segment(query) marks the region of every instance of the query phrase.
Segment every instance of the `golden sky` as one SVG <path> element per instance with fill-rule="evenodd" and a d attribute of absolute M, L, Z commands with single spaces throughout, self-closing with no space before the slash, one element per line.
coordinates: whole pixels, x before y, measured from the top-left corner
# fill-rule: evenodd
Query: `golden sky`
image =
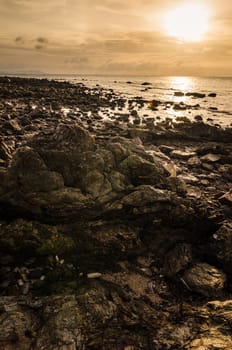
<path fill-rule="evenodd" d="M 232 0 L 111 0 L 0 0 L 0 73 L 38 73 L 103 74 L 168 75 L 232 76 Z M 167 32 L 164 26 L 164 18 L 166 13 L 186 3 L 198 3 L 206 5 L 210 12 L 209 26 L 208 31 L 200 41 L 183 41 Z M 197 23 L 199 17 L 195 15 Z"/>

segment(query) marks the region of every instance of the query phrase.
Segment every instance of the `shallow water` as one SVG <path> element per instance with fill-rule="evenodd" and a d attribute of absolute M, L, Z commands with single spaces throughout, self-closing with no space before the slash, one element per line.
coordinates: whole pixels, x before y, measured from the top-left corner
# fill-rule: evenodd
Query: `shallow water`
<path fill-rule="evenodd" d="M 75 83 L 82 82 L 90 87 L 95 87 L 99 84 L 99 87 L 110 88 L 128 97 L 137 96 L 150 100 L 154 99 L 164 101 L 169 101 L 178 103 L 182 102 L 188 105 L 194 105 L 198 104 L 201 106 L 197 109 L 181 111 L 172 110 L 172 108 L 158 111 L 161 118 L 166 117 L 182 117 L 186 116 L 192 120 L 197 115 L 201 115 L 205 121 L 212 119 L 214 123 L 218 123 L 222 126 L 229 126 L 232 122 L 232 78 L 218 78 L 184 77 L 158 77 L 112 76 L 55 76 L 56 79 L 67 80 Z M 189 92 L 198 92 L 206 94 L 206 98 L 196 98 L 184 96 L 180 97 L 174 96 L 174 91 Z M 216 98 L 208 97 L 208 94 L 213 92 L 217 94 Z M 143 110 L 143 113 L 151 114 L 149 110 Z M 141 85 L 145 82 L 152 84 L 150 85 Z"/>
<path fill-rule="evenodd" d="M 185 110 L 176 110 L 172 108 L 160 108 L 155 113 L 150 111 L 148 106 L 141 111 L 144 115 L 159 117 L 162 119 L 168 117 L 172 118 L 179 117 L 187 117 L 192 120 L 198 115 L 202 116 L 203 120 L 210 123 L 215 123 L 224 126 L 230 126 L 232 123 L 232 77 L 217 78 L 209 77 L 180 77 L 182 76 L 172 77 L 124 76 L 97 76 L 91 75 L 87 76 L 81 75 L 49 75 L 47 76 L 35 76 L 38 77 L 46 77 L 50 79 L 65 80 L 75 83 L 83 83 L 89 87 L 113 89 L 116 92 L 128 98 L 130 97 L 139 96 L 147 100 L 159 100 L 165 102 L 173 102 L 178 103 L 182 102 L 187 105 L 193 106 L 200 105 L 196 108 L 189 108 Z M 183 97 L 174 96 L 174 91 L 180 91 L 184 93 L 189 92 L 195 92 L 207 94 L 205 98 L 194 98 L 190 96 L 181 96 Z M 213 92 L 216 93 L 217 97 L 209 97 L 208 94 Z M 151 83 L 149 85 L 141 85 L 145 82 Z"/>

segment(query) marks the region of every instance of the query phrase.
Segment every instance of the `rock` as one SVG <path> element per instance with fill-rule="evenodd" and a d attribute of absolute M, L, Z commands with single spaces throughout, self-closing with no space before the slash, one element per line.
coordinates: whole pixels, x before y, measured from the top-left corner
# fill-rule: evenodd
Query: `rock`
<path fill-rule="evenodd" d="M 179 177 L 178 178 L 184 181 L 185 183 L 190 184 L 197 184 L 199 181 L 199 179 L 195 176 L 191 174 L 181 174 L 177 176 Z"/>
<path fill-rule="evenodd" d="M 213 261 L 231 276 L 231 214 L 230 186 L 232 129 L 205 124 L 200 120 L 193 122 L 183 115 L 172 118 L 161 116 L 166 109 L 189 110 L 189 115 L 201 106 L 155 100 L 151 103 L 139 97 L 126 99 L 119 94 L 99 86 L 91 89 L 84 85 L 53 81 L 2 77 L 0 83 L 1 134 L 0 159 L 0 349 L 68 349 L 158 349 L 213 348 L 214 346 L 232 348 L 230 329 L 231 319 L 231 301 L 214 300 L 211 304 L 191 291 L 212 298 L 216 296 L 230 299 L 231 284 L 228 277 L 228 285 L 221 295 L 225 279 L 224 274 L 203 261 Z M 161 109 L 160 116 L 153 113 L 152 118 L 141 108 L 149 107 L 154 110 Z M 199 159 L 210 154 L 221 158 L 214 162 Z M 127 121 L 134 116 L 137 127 Z M 201 198 L 198 184 L 204 182 Z M 229 220 L 221 224 L 224 215 Z M 192 249 L 197 262 L 192 259 Z M 142 116 L 140 121 L 137 110 Z"/>
<path fill-rule="evenodd" d="M 156 110 L 157 108 L 161 103 L 161 101 L 157 100 L 152 100 L 149 104 L 149 108 L 153 110 Z"/>
<path fill-rule="evenodd" d="M 71 250 L 75 248 L 75 243 L 73 239 L 69 237 L 64 234 L 60 233 L 58 228 L 47 225 L 42 224 L 35 222 L 26 221 L 22 219 L 19 219 L 8 224 L 1 224 L 0 241 L 0 247 L 1 252 L 4 252 L 13 256 L 18 257 L 23 256 L 24 258 L 28 257 L 52 255 L 60 255 L 69 254 Z"/>
<path fill-rule="evenodd" d="M 108 179 L 105 178 L 103 174 L 96 170 L 92 170 L 94 171 L 91 171 L 83 178 L 82 183 L 82 189 L 87 193 L 88 193 L 95 198 L 99 197 L 100 195 L 103 196 L 108 193 L 112 191 L 112 188 L 110 183 Z"/>
<path fill-rule="evenodd" d="M 29 144 L 30 146 L 43 149 L 53 149 L 65 151 L 75 151 L 81 153 L 81 152 L 94 151 L 96 147 L 94 139 L 86 129 L 77 124 L 71 124 L 65 123 L 67 124 L 61 124 L 59 125 L 47 135 L 42 132 L 34 137 Z M 46 138 L 46 143 L 44 142 Z"/>
<path fill-rule="evenodd" d="M 145 86 L 152 85 L 152 83 L 147 82 L 143 82 L 141 85 Z"/>
<path fill-rule="evenodd" d="M 160 151 L 164 153 L 169 155 L 172 151 L 176 151 L 175 150 L 173 146 L 162 145 L 160 146 L 159 147 Z"/>
<path fill-rule="evenodd" d="M 218 170 L 223 177 L 229 181 L 231 181 L 232 183 L 232 164 L 224 164 L 220 166 L 219 166 Z"/>
<path fill-rule="evenodd" d="M 32 348 L 35 350 L 44 349 L 64 349 L 71 350 L 75 349 L 80 350 L 85 348 L 102 349 L 107 349 L 110 341 L 110 349 L 118 348 L 118 344 L 130 344 L 131 348 L 136 348 L 138 344 L 141 348 L 146 348 L 147 340 L 147 335 L 137 330 L 124 331 L 118 332 L 118 327 L 115 328 L 115 324 L 121 323 L 127 328 L 134 324 L 139 324 L 140 320 L 137 314 L 138 310 L 148 313 L 149 317 L 143 317 L 143 322 L 147 325 L 155 323 L 158 315 L 154 316 L 152 314 L 153 308 L 141 300 L 126 302 L 126 292 L 120 292 L 115 288 L 115 283 L 105 282 L 100 279 L 88 279 L 85 285 L 80 288 L 76 295 L 55 295 L 44 297 L 30 298 L 23 296 L 19 298 L 15 297 L 5 297 L 1 299 L 0 304 L 1 312 L 0 321 L 1 325 L 0 336 L 0 342 L 2 349 L 19 349 L 28 350 Z M 135 296 L 135 292 L 131 292 Z"/>
<path fill-rule="evenodd" d="M 97 279 L 101 277 L 103 275 L 100 273 L 96 272 L 94 273 L 89 273 L 87 274 L 87 278 L 92 279 Z"/>
<path fill-rule="evenodd" d="M 7 130 L 11 131 L 16 133 L 21 132 L 22 129 L 21 128 L 17 120 L 16 119 L 12 119 L 4 123 L 3 127 Z"/>
<path fill-rule="evenodd" d="M 158 202 L 162 203 L 162 202 L 166 203 L 171 202 L 171 195 L 170 191 L 157 189 L 151 186 L 147 185 L 141 185 L 136 188 L 133 192 L 128 195 L 123 197 L 121 201 L 123 205 L 136 207 L 139 206 L 145 206 L 148 204 L 150 204 Z"/>
<path fill-rule="evenodd" d="M 225 284 L 226 278 L 225 274 L 221 271 L 216 268 L 205 263 L 198 263 L 191 268 L 185 271 L 184 276 L 183 274 L 183 279 L 188 286 L 194 291 L 207 297 L 215 296 L 223 290 Z"/>
<path fill-rule="evenodd" d="M 212 172 L 214 169 L 213 163 L 209 164 L 211 163 L 204 163 L 203 161 L 202 166 L 203 170 L 204 169 Z"/>
<path fill-rule="evenodd" d="M 124 175 L 128 177 L 133 185 L 148 184 L 155 184 L 157 185 L 163 182 L 168 173 L 164 168 L 159 162 L 150 162 L 135 154 L 132 154 L 124 160 L 119 164 L 119 169 Z"/>
<path fill-rule="evenodd" d="M 194 166 L 199 166 L 201 165 L 201 161 L 199 157 L 195 156 L 191 157 L 190 157 L 187 162 L 189 165 Z"/>
<path fill-rule="evenodd" d="M 139 116 L 138 115 L 137 109 L 136 111 L 135 109 L 131 111 L 131 116 L 135 117 Z"/>
<path fill-rule="evenodd" d="M 217 162 L 221 159 L 221 156 L 217 154 L 209 153 L 201 157 L 201 161 L 206 162 L 212 163 Z"/>
<path fill-rule="evenodd" d="M 192 252 L 191 245 L 184 243 L 178 243 L 180 244 L 176 244 L 176 246 L 165 254 L 164 263 L 164 271 L 165 275 L 169 276 L 173 276 L 182 271 L 192 262 Z"/>
<path fill-rule="evenodd" d="M 201 198 L 202 194 L 200 189 L 195 186 L 187 186 L 187 195 L 191 197 L 193 197 L 199 199 Z"/>
<path fill-rule="evenodd" d="M 218 95 L 215 93 L 210 93 L 209 92 L 208 97 L 216 97 Z"/>
<path fill-rule="evenodd" d="M 172 157 L 180 159 L 190 159 L 188 158 L 192 157 L 196 156 L 196 152 L 190 151 L 189 151 L 173 150 L 170 155 Z"/>
<path fill-rule="evenodd" d="M 203 119 L 201 115 L 196 115 L 194 118 L 196 121 L 201 122 L 203 121 Z"/>
<path fill-rule="evenodd" d="M 224 194 L 219 198 L 220 202 L 227 205 L 231 205 L 232 203 L 232 192 L 230 191 L 228 192 L 227 192 Z"/>
<path fill-rule="evenodd" d="M 216 259 L 222 264 L 223 268 L 226 272 L 230 273 L 230 272 L 232 268 L 232 222 L 226 221 L 228 222 L 223 223 L 223 224 L 213 235 L 210 242 L 210 249 Z"/>
<path fill-rule="evenodd" d="M 174 104 L 173 109 L 176 110 L 186 110 L 187 108 L 187 106 L 182 102 L 181 102 L 177 104 Z"/>
<path fill-rule="evenodd" d="M 175 91 L 174 93 L 174 97 L 175 96 L 181 97 L 185 95 L 184 94 L 182 91 Z"/>
<path fill-rule="evenodd" d="M 188 92 L 184 94 L 186 95 L 184 96 L 190 96 L 194 98 L 204 98 L 207 96 L 203 93 L 193 92 Z"/>
<path fill-rule="evenodd" d="M 4 141 L 4 140 L 0 138 L 0 159 L 1 159 L 5 161 L 9 161 L 11 158 L 11 153 L 12 153 L 10 149 Z"/>

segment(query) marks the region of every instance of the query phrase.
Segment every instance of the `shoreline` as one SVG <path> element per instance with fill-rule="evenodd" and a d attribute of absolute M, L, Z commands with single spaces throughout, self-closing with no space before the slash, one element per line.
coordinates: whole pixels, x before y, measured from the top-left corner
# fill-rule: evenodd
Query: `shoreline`
<path fill-rule="evenodd" d="M 151 116 L 141 119 L 139 111 L 150 102 L 151 112 L 164 102 L 133 97 L 127 99 L 114 91 L 99 87 L 89 89 L 82 83 L 75 84 L 46 80 L 0 77 L 0 191 L 1 307 L 4 315 L 1 326 L 7 330 L 0 338 L 0 346 L 12 349 L 15 345 L 22 348 L 81 349 L 198 349 L 202 346 L 208 349 L 217 342 L 229 349 L 232 345 L 232 339 L 226 324 L 230 319 L 232 288 L 231 278 L 232 256 L 231 230 L 232 224 L 232 156 L 232 129 L 204 123 L 200 116 L 193 122 L 184 117 L 176 123 L 169 118 L 157 120 Z M 25 321 L 18 325 L 18 317 Z"/>

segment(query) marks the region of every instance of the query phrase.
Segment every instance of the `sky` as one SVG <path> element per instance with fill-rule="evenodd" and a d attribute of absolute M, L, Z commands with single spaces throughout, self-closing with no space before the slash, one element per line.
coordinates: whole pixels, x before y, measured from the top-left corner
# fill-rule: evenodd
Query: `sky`
<path fill-rule="evenodd" d="M 196 0 L 32 0 L 0 0 L 0 73 L 14 73 L 86 74 L 123 75 L 167 75 L 232 76 L 232 0 L 201 0 L 200 3 L 206 5 L 210 11 L 209 28 L 203 39 L 197 42 L 185 41 L 170 35 L 165 28 L 164 23 L 165 14 L 183 4 L 200 2 Z"/>

